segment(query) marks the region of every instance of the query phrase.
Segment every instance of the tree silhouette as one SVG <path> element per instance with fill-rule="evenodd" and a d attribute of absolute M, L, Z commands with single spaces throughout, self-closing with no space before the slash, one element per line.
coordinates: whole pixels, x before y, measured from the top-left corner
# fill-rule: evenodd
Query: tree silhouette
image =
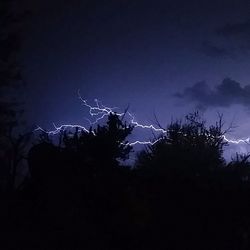
<path fill-rule="evenodd" d="M 132 132 L 133 128 L 132 126 L 122 122 L 122 121 L 117 114 L 113 114 L 111 113 L 108 117 L 107 125 L 102 126 L 98 125 L 93 131 L 91 127 L 90 132 L 76 130 L 74 134 L 64 132 L 62 140 L 64 144 L 64 150 L 68 150 L 76 153 L 78 152 L 85 160 L 94 164 L 98 164 L 105 165 L 110 167 L 119 165 L 119 161 L 128 159 L 130 153 L 132 148 L 126 140 L 127 136 Z"/>
<path fill-rule="evenodd" d="M 92 129 L 88 132 L 79 128 L 74 131 L 63 131 L 59 136 L 59 143 L 47 134 L 42 134 L 40 141 L 31 148 L 28 159 L 31 177 L 17 194 L 12 210 L 12 226 L 18 233 L 30 230 L 43 237 L 44 241 L 35 240 L 44 249 L 56 246 L 61 248 L 108 249 L 217 249 L 248 249 L 250 232 L 249 199 L 250 187 L 248 178 L 249 174 L 248 156 L 238 156 L 229 163 L 225 164 L 222 154 L 227 143 L 223 140 L 222 117 L 214 125 L 208 126 L 197 112 L 186 116 L 185 122 L 176 121 L 167 127 L 168 131 L 157 143 L 149 147 L 139 155 L 136 168 L 126 168 L 119 162 L 128 158 L 132 149 L 125 139 L 132 132 L 133 127 L 128 125 L 116 114 L 112 112 L 107 119 L 107 123 Z"/>
<path fill-rule="evenodd" d="M 12 189 L 15 185 L 15 180 L 17 171 L 17 167 L 23 157 L 23 150 L 27 143 L 29 137 L 26 133 L 18 136 L 17 137 L 15 129 L 20 123 L 20 119 L 23 111 L 20 108 L 20 103 L 15 100 L 17 92 L 16 89 L 21 87 L 23 82 L 21 75 L 21 69 L 17 58 L 20 50 L 20 45 L 21 41 L 20 36 L 20 24 L 23 17 L 15 11 L 15 1 L 4 0 L 0 2 L 0 158 L 2 163 L 0 173 L 0 182 L 5 183 L 1 186 L 6 186 L 6 185 Z"/>
<path fill-rule="evenodd" d="M 173 123 L 168 126 L 166 135 L 162 136 L 158 142 L 141 152 L 138 156 L 137 167 L 140 168 L 144 166 L 148 167 L 152 167 L 154 172 L 160 171 L 162 173 L 174 173 L 180 175 L 199 175 L 204 172 L 211 171 L 224 164 L 223 149 L 227 144 L 223 138 L 225 131 L 222 131 L 223 124 L 222 117 L 219 117 L 219 121 L 207 128 L 205 122 L 200 116 L 198 112 L 186 115 L 186 119 L 185 123 L 178 121 Z"/>
<path fill-rule="evenodd" d="M 18 87 L 22 81 L 21 72 L 20 67 L 18 63 L 17 56 L 20 49 L 20 36 L 19 25 L 20 21 L 16 14 L 14 13 L 13 8 L 13 1 L 3 0 L 0 4 L 0 118 L 0 135 L 5 134 L 7 130 L 17 124 L 17 111 L 16 109 L 17 103 L 9 98 L 11 95 L 11 89 Z"/>
<path fill-rule="evenodd" d="M 95 221 L 95 223 L 102 223 L 108 226 L 112 219 L 110 217 L 122 199 L 121 194 L 125 184 L 123 176 L 124 172 L 120 167 L 120 160 L 127 160 L 132 147 L 127 144 L 126 138 L 132 131 L 133 127 L 123 122 L 115 113 L 109 115 L 106 125 L 99 126 L 95 129 L 88 132 L 78 129 L 73 132 L 66 131 L 62 132 L 59 139 L 60 143 L 56 145 L 45 136 L 44 136 L 40 142 L 32 147 L 29 153 L 29 165 L 33 186 L 33 190 L 37 190 L 39 203 L 44 205 L 38 209 L 43 216 L 47 216 L 47 210 L 50 215 L 57 220 L 56 224 L 61 225 L 66 222 L 66 218 L 71 218 L 67 223 L 71 220 L 74 221 L 72 211 L 78 210 L 78 225 L 83 217 L 87 220 Z M 88 211 L 88 218 L 85 218 L 86 211 Z M 110 218 L 109 224 L 106 218 Z"/>
<path fill-rule="evenodd" d="M 224 141 L 223 134 L 224 136 L 222 117 L 213 125 L 207 126 L 205 122 L 197 112 L 186 116 L 185 122 L 178 121 L 171 124 L 167 127 L 167 133 L 156 143 L 140 153 L 136 164 L 137 168 L 137 173 L 143 190 L 147 190 L 146 198 L 151 206 L 151 214 L 154 227 L 154 237 L 159 237 L 161 244 L 171 249 L 212 249 L 217 248 L 225 249 L 230 245 L 235 245 L 232 249 L 237 249 L 236 245 L 242 244 L 242 231 L 250 231 L 246 223 L 248 216 L 245 208 L 249 208 L 249 204 L 246 200 L 249 185 L 245 181 L 244 187 L 238 179 L 227 166 L 223 157 L 223 149 L 228 144 Z M 227 240 L 231 234 L 230 244 Z M 239 215 L 242 208 L 242 217 Z M 203 242 L 209 242 L 206 246 Z"/>
<path fill-rule="evenodd" d="M 245 182 L 247 183 L 250 179 L 250 164 L 249 159 L 250 155 L 248 154 L 240 154 L 236 153 L 236 156 L 227 164 L 226 175 L 227 173 L 230 177 L 231 178 L 227 178 L 231 180 L 231 182 L 235 181 L 239 183 Z M 231 185 L 233 184 L 232 182 Z"/>

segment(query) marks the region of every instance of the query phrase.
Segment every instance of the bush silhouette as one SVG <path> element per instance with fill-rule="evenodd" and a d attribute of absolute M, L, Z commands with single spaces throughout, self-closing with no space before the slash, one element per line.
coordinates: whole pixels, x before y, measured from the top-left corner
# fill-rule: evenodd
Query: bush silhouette
<path fill-rule="evenodd" d="M 159 172 L 161 174 L 167 175 L 168 174 L 174 174 L 180 176 L 196 176 L 213 171 L 216 168 L 225 164 L 223 156 L 223 150 L 227 143 L 225 142 L 223 137 L 224 133 L 222 130 L 222 122 L 221 117 L 216 124 L 206 127 L 205 121 L 200 116 L 198 112 L 186 116 L 186 123 L 179 121 L 173 123 L 168 126 L 166 135 L 162 136 L 158 142 L 144 150 L 138 155 L 137 166 L 139 168 L 145 167 L 152 170 L 152 174 Z"/>
<path fill-rule="evenodd" d="M 59 135 L 59 143 L 49 139 L 48 135 L 42 136 L 41 140 L 30 149 L 28 160 L 31 177 L 24 184 L 22 189 L 16 190 L 15 197 L 9 204 L 10 215 L 2 225 L 7 225 L 18 232 L 33 232 L 33 243 L 44 249 L 54 248 L 65 249 L 198 249 L 249 249 L 250 230 L 249 201 L 250 187 L 248 178 L 249 174 L 249 156 L 238 156 L 227 165 L 223 157 L 223 150 L 227 143 L 223 140 L 222 119 L 208 127 L 198 113 L 189 114 L 183 122 L 174 122 L 167 127 L 167 132 L 158 142 L 139 153 L 134 169 L 122 166 L 121 161 L 127 159 L 132 149 L 126 141 L 127 136 L 132 132 L 133 127 L 128 125 L 115 113 L 109 115 L 107 123 L 87 132 L 79 128 L 74 131 L 62 131 Z M 23 240 L 26 249 L 30 239 Z"/>

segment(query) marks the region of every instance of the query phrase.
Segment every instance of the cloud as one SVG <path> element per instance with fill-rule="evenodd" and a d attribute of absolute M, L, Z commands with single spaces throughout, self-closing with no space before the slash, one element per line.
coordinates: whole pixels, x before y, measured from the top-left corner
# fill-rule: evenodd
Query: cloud
<path fill-rule="evenodd" d="M 209 87 L 205 81 L 203 81 L 196 83 L 191 87 L 184 89 L 184 91 L 176 93 L 174 96 L 178 98 L 190 101 L 196 104 L 197 108 L 201 109 L 205 109 L 209 107 L 229 107 L 235 104 L 239 104 L 248 108 L 250 108 L 250 85 L 243 86 L 242 87 L 240 83 L 229 78 L 225 78 L 222 83 L 218 85 L 214 88 Z"/>
<path fill-rule="evenodd" d="M 242 36 L 250 38 L 250 19 L 243 22 L 234 23 L 230 24 L 229 23 L 222 27 L 216 30 L 216 33 L 219 35 L 226 37 L 238 37 Z"/>
<path fill-rule="evenodd" d="M 230 44 L 231 42 L 231 48 L 234 49 L 238 50 L 240 52 L 248 52 L 250 49 L 250 19 L 243 22 L 234 23 L 225 25 L 216 30 L 217 35 L 225 40 L 226 44 Z"/>
<path fill-rule="evenodd" d="M 211 57 L 221 58 L 222 57 L 228 57 L 234 58 L 245 53 L 250 51 L 250 19 L 244 20 L 246 21 L 232 23 L 228 23 L 214 30 L 214 36 L 210 41 L 205 41 L 201 44 L 201 48 L 204 54 Z"/>
<path fill-rule="evenodd" d="M 209 41 L 204 41 L 202 44 L 202 50 L 207 56 L 214 57 L 224 57 L 230 55 L 229 51 L 225 48 L 220 47 L 216 45 Z"/>

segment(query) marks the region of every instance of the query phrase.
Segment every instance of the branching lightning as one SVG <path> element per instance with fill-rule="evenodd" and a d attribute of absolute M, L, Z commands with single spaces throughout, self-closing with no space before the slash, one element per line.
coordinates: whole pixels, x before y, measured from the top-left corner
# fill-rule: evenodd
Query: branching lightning
<path fill-rule="evenodd" d="M 135 121 L 135 118 L 129 111 L 128 114 L 131 118 L 130 122 L 132 122 L 130 123 L 136 127 L 138 127 L 144 129 L 150 129 L 154 131 L 155 132 L 165 133 L 168 131 L 161 128 L 157 128 L 152 125 L 153 124 L 148 125 L 144 125 L 140 124 L 139 123 Z"/>
<path fill-rule="evenodd" d="M 74 124 L 68 124 L 57 126 L 54 124 L 53 123 L 54 129 L 54 130 L 47 131 L 42 128 L 39 126 L 34 130 L 37 131 L 41 131 L 48 134 L 49 135 L 55 135 L 59 133 L 60 131 L 64 131 L 68 129 L 80 128 L 82 130 L 88 133 L 91 132 L 83 126 L 82 125 Z M 92 133 L 94 133 L 93 130 Z"/>
<path fill-rule="evenodd" d="M 141 124 L 135 120 L 135 116 L 128 112 L 124 112 L 120 113 L 115 111 L 119 107 L 109 107 L 104 105 L 97 99 L 94 100 L 95 104 L 94 106 L 90 105 L 87 100 L 83 99 L 79 90 L 78 92 L 78 97 L 84 107 L 87 108 L 91 119 L 85 118 L 89 123 L 90 126 L 97 124 L 102 120 L 107 117 L 111 114 L 115 114 L 120 117 L 124 117 L 126 114 L 129 118 L 129 123 L 135 127 L 133 128 L 147 129 L 152 131 L 156 133 L 159 133 L 163 135 L 169 131 L 162 128 L 156 127 L 152 124 L 146 125 Z M 76 124 L 65 124 L 57 126 L 53 123 L 54 129 L 48 131 L 44 129 L 39 126 L 34 131 L 41 131 L 50 135 L 55 135 L 63 131 L 77 128 L 84 131 L 88 133 L 92 133 L 95 135 L 94 131 L 89 129 L 82 125 Z M 130 146 L 141 145 L 153 145 L 163 138 L 160 137 L 152 141 L 142 141 L 138 140 L 125 144 Z M 233 144 L 250 143 L 250 138 L 242 139 L 229 139 L 223 134 L 223 139 L 227 142 Z"/>
<path fill-rule="evenodd" d="M 225 141 L 229 143 L 236 144 L 240 144 L 245 143 L 249 144 L 250 142 L 250 138 L 242 139 L 234 139 L 236 140 L 229 139 L 224 135 L 222 136 Z"/>
<path fill-rule="evenodd" d="M 83 105 L 89 109 L 89 116 L 90 114 L 91 118 L 95 118 L 94 122 L 87 118 L 85 118 L 90 124 L 91 125 L 97 124 L 98 122 L 104 118 L 112 113 L 116 113 L 119 117 L 124 115 L 124 113 L 118 113 L 113 110 L 117 109 L 119 108 L 115 107 L 111 108 L 104 105 L 97 99 L 94 100 L 94 101 L 96 105 L 94 106 L 89 105 L 86 100 L 82 98 L 79 89 L 78 91 L 78 97 L 82 104 Z"/>

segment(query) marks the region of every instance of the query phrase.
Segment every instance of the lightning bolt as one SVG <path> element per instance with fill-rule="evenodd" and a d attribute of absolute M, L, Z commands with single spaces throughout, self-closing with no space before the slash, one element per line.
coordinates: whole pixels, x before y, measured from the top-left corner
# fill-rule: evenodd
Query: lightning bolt
<path fill-rule="evenodd" d="M 48 134 L 49 135 L 55 135 L 62 131 L 64 131 L 68 129 L 80 128 L 82 130 L 88 133 L 90 133 L 90 132 L 88 129 L 81 125 L 75 124 L 68 124 L 57 126 L 54 124 L 53 123 L 54 129 L 55 130 L 52 130 L 48 131 L 44 129 L 39 126 L 33 131 L 41 131 Z M 93 133 L 95 132 L 91 131 Z"/>
<path fill-rule="evenodd" d="M 249 144 L 250 142 L 250 138 L 242 139 L 234 139 L 236 140 L 229 139 L 224 135 L 222 136 L 225 141 L 229 143 L 236 144 L 240 144 L 244 143 Z"/>
<path fill-rule="evenodd" d="M 111 114 L 115 114 L 114 113 L 120 117 L 124 115 L 124 113 L 118 113 L 113 110 L 117 109 L 119 108 L 115 107 L 111 108 L 104 105 L 97 99 L 94 99 L 96 106 L 92 106 L 88 104 L 87 100 L 83 99 L 81 95 L 79 89 L 78 91 L 78 97 L 81 102 L 83 106 L 87 107 L 89 109 L 89 113 L 90 117 L 95 118 L 94 122 L 87 118 L 85 118 L 90 124 L 91 125 L 97 124 L 98 122 Z"/>
<path fill-rule="evenodd" d="M 129 123 L 135 127 L 133 128 L 147 129 L 160 134 L 165 134 L 169 131 L 162 128 L 156 127 L 152 124 L 146 125 L 141 124 L 135 120 L 135 116 L 128 112 L 124 112 L 120 113 L 115 111 L 119 107 L 109 107 L 102 104 L 98 99 L 94 99 L 95 105 L 93 106 L 88 103 L 87 100 L 83 99 L 78 89 L 78 97 L 84 107 L 88 109 L 88 112 L 91 118 L 85 118 L 89 123 L 90 126 L 97 124 L 102 120 L 107 117 L 111 114 L 115 114 L 120 117 L 124 117 L 125 115 L 129 116 Z M 33 131 L 41 131 L 50 135 L 55 135 L 63 131 L 69 130 L 77 128 L 84 131 L 88 133 L 92 133 L 95 135 L 94 131 L 89 129 L 82 125 L 78 124 L 65 124 L 57 126 L 53 123 L 54 129 L 47 131 L 39 126 Z M 124 145 L 127 145 L 133 146 L 138 145 L 153 145 L 163 138 L 159 138 L 152 141 L 143 141 L 137 140 L 133 142 L 129 142 Z M 250 138 L 242 139 L 234 139 L 236 140 L 228 139 L 225 135 L 221 135 L 226 142 L 233 144 L 240 144 L 245 143 L 250 144 Z"/>

